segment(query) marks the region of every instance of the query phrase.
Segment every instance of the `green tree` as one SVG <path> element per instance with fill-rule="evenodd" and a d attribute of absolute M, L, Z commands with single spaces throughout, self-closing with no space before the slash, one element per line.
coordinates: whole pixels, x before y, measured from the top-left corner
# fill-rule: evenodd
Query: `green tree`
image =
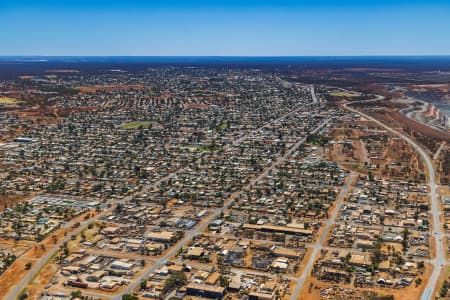
<path fill-rule="evenodd" d="M 72 291 L 71 294 L 71 298 L 81 298 L 82 296 L 82 294 L 80 290 L 76 290 L 78 291 Z"/>
<path fill-rule="evenodd" d="M 146 288 L 147 280 L 143 279 L 142 281 L 141 279 L 140 286 L 141 290 L 145 290 Z"/>
<path fill-rule="evenodd" d="M 220 286 L 226 288 L 228 288 L 229 284 L 229 279 L 226 277 L 222 275 L 219 278 Z"/>
<path fill-rule="evenodd" d="M 130 294 L 125 294 L 122 296 L 122 300 L 138 300 L 138 297 L 134 296 Z"/>
<path fill-rule="evenodd" d="M 441 297 L 445 297 L 447 294 L 448 288 L 448 284 L 447 280 L 444 280 L 439 291 L 439 293 Z"/>
<path fill-rule="evenodd" d="M 177 272 L 170 275 L 170 276 L 165 282 L 163 289 L 163 293 L 167 293 L 167 292 L 175 287 L 180 286 L 181 286 L 186 283 L 187 280 L 185 274 L 182 272 Z"/>
<path fill-rule="evenodd" d="M 19 300 L 23 300 L 28 298 L 28 294 L 26 293 L 22 293 L 18 298 Z"/>

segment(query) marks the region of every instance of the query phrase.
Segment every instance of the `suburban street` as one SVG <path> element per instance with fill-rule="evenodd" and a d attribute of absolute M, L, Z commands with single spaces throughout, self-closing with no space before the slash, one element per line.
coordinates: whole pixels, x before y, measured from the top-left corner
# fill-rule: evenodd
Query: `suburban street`
<path fill-rule="evenodd" d="M 8 300 L 15 300 L 27 285 L 39 272 L 42 268 L 57 252 L 63 244 L 70 240 L 70 236 L 79 234 L 88 227 L 89 224 L 112 212 L 117 204 L 123 204 L 133 199 L 138 193 L 142 194 L 157 187 L 160 183 L 173 177 L 183 171 L 187 170 L 187 166 L 171 173 L 150 185 L 146 185 L 141 191 L 135 192 L 120 200 L 110 200 L 105 204 L 111 206 L 94 217 L 87 220 L 82 221 L 79 226 L 68 234 L 64 239 L 59 242 L 41 258 L 34 261 L 36 261 L 28 272 L 13 289 L 11 289 L 5 299 Z M 234 193 L 229 198 L 221 209 L 217 210 L 193 230 L 187 232 L 183 239 L 167 253 L 138 278 L 128 287 L 125 293 L 129 292 L 139 284 L 141 280 L 159 268 L 182 247 L 189 243 L 193 236 L 204 230 L 208 224 L 218 217 L 222 211 L 230 207 L 239 195 L 242 190 Z M 275 119 L 270 120 L 258 128 L 250 131 L 232 141 L 223 148 L 225 150 L 240 143 L 245 138 L 272 124 L 292 115 L 304 108 L 300 107 L 292 110 Z M 306 137 L 300 140 L 287 151 L 283 157 L 280 157 L 267 168 L 258 176 L 252 180 L 244 189 L 255 184 L 260 179 L 267 175 L 269 171 L 279 165 L 301 145 L 306 141 Z M 326 119 L 321 124 L 311 131 L 312 134 L 316 133 L 327 125 L 330 119 Z M 71 228 L 75 222 L 71 221 L 64 226 L 65 230 Z M 121 295 L 117 296 L 111 296 L 111 299 L 120 299 Z M 93 296 L 97 294 L 96 293 L 85 293 Z M 104 295 L 98 294 L 99 297 Z"/>
<path fill-rule="evenodd" d="M 298 147 L 306 142 L 306 137 L 301 139 L 294 145 L 282 156 L 281 156 L 261 173 L 257 177 L 253 178 L 250 182 L 239 191 L 236 192 L 229 197 L 222 208 L 215 210 L 213 214 L 209 215 L 207 219 L 201 222 L 194 230 L 188 231 L 181 241 L 180 241 L 174 246 L 170 248 L 171 249 L 143 274 L 134 280 L 123 293 L 111 298 L 114 300 L 120 300 L 122 294 L 128 293 L 138 286 L 141 281 L 156 270 L 162 267 L 168 260 L 170 258 L 176 254 L 179 249 L 187 246 L 193 237 L 201 232 L 225 210 L 231 206 L 242 191 L 249 188 L 254 185 L 268 174 L 272 170 L 284 162 Z M 317 133 L 330 121 L 327 119 L 320 124 L 315 129 L 311 131 L 312 134 Z"/>
<path fill-rule="evenodd" d="M 427 285 L 421 297 L 421 300 L 427 300 L 432 299 L 434 289 L 444 265 L 448 264 L 446 262 L 444 240 L 445 235 L 442 229 L 440 218 L 441 212 L 439 201 L 436 191 L 437 185 L 435 179 L 435 170 L 431 158 L 425 150 L 410 138 L 396 130 L 391 128 L 378 120 L 360 111 L 349 106 L 353 103 L 347 103 L 343 106 L 348 110 L 357 113 L 372 121 L 394 134 L 398 136 L 407 142 L 419 153 L 426 165 L 428 173 L 428 183 L 430 191 L 429 193 L 431 205 L 431 211 L 433 223 L 433 236 L 435 240 L 436 257 L 429 262 L 433 265 L 433 271 L 427 282 Z"/>
<path fill-rule="evenodd" d="M 298 299 L 299 296 L 307 278 L 311 273 L 313 265 L 317 258 L 317 256 L 324 245 L 325 240 L 332 226 L 336 224 L 336 220 L 338 213 L 342 206 L 344 198 L 347 195 L 353 181 L 357 173 L 351 172 L 345 184 L 342 188 L 339 194 L 338 199 L 334 208 L 329 218 L 325 223 L 325 226 L 316 242 L 313 245 L 312 249 L 312 253 L 308 260 L 308 261 L 302 272 L 302 274 L 297 280 L 296 286 L 292 294 L 291 299 L 294 300 Z"/>
<path fill-rule="evenodd" d="M 196 300 L 427 300 L 450 299 L 450 38 L 450 0 L 384 1 L 138 1 L 63 1 L 0 1 L 0 73 L 0 300 L 110 300 L 175 299 Z"/>
<path fill-rule="evenodd" d="M 319 101 L 316 95 L 314 85 L 311 85 L 310 89 L 312 100 L 313 98 L 313 103 L 318 104 L 319 102 Z"/>
<path fill-rule="evenodd" d="M 162 257 L 157 260 L 153 265 L 138 277 L 134 279 L 124 292 L 115 296 L 110 296 L 106 298 L 117 300 L 121 299 L 122 294 L 129 293 L 145 278 L 156 270 L 162 267 L 179 249 L 184 247 L 190 242 L 193 237 L 201 232 L 225 210 L 231 206 L 242 191 L 254 185 L 268 174 L 272 170 L 281 164 L 292 155 L 292 154 L 298 147 L 306 142 L 306 136 L 298 141 L 282 156 L 280 156 L 261 173 L 250 181 L 245 187 L 231 195 L 227 200 L 222 208 L 214 211 L 193 230 L 187 231 L 185 236 Z M 6 300 L 14 300 L 32 279 L 37 275 L 39 271 L 59 249 L 62 245 L 70 239 L 70 235 L 75 235 L 87 228 L 90 223 L 112 212 L 115 207 L 113 204 L 124 203 L 131 200 L 135 195 L 135 193 L 119 201 L 110 201 L 111 207 L 92 218 L 88 220 L 81 222 L 80 226 L 55 246 L 49 252 L 36 262 L 32 268 L 16 287 L 8 293 Z M 173 177 L 183 169 L 167 175 L 167 176 L 151 185 L 146 186 L 140 193 L 144 193 L 149 190 L 156 187 L 162 181 Z M 296 109 L 274 120 L 273 119 L 259 128 L 263 128 L 296 112 L 299 109 Z M 330 120 L 327 119 L 322 122 L 314 129 L 309 133 L 314 134 L 318 132 L 326 126 Z M 84 294 L 92 296 L 105 297 L 103 293 L 87 292 Z M 244 135 L 226 146 L 229 147 L 233 144 L 237 143 L 245 137 Z M 65 226 L 68 228 L 74 224 L 69 223 Z M 259 130 L 259 129 L 250 132 Z"/>
<path fill-rule="evenodd" d="M 395 69 L 391 62 L 334 60 L 326 61 L 283 58 L 255 61 L 197 65 L 175 63 L 156 65 L 151 60 L 115 62 L 85 61 L 67 62 L 61 57 L 60 65 L 46 60 L 48 67 L 38 72 L 24 70 L 0 81 L 0 178 L 0 235 L 3 241 L 0 251 L 0 298 L 7 300 L 41 298 L 45 300 L 74 297 L 113 300 L 151 298 L 197 297 L 215 299 L 237 298 L 262 299 L 358 299 L 381 296 L 427 300 L 450 297 L 450 284 L 443 280 L 450 265 L 447 255 L 450 196 L 448 186 L 450 179 L 450 126 L 437 100 L 449 91 L 444 75 L 425 67 L 419 72 L 412 71 L 410 62 L 400 62 Z M 419 99 L 425 95 L 433 96 L 436 102 L 405 102 L 400 99 Z M 417 111 L 416 121 L 408 118 L 415 107 Z M 424 73 L 430 82 L 423 83 Z M 432 124 L 443 128 L 434 131 Z"/>
<path fill-rule="evenodd" d="M 110 213 L 115 209 L 115 205 L 120 203 L 124 203 L 131 200 L 136 195 L 134 193 L 119 201 L 111 200 L 106 203 L 111 205 L 111 207 L 94 216 L 94 217 L 87 220 L 82 221 L 78 227 L 66 235 L 63 240 L 62 240 L 52 247 L 46 254 L 36 261 L 29 271 L 14 288 L 10 290 L 8 294 L 5 298 L 5 300 L 15 300 L 19 296 L 21 292 L 26 286 L 38 273 L 42 268 L 57 252 L 63 244 L 69 241 L 72 235 L 76 235 L 80 233 L 87 228 L 89 224 L 98 220 L 102 217 Z M 142 192 L 146 191 L 157 186 L 162 180 L 166 180 L 171 178 L 177 174 L 175 173 L 171 173 L 159 181 L 158 181 L 153 184 L 146 186 Z M 64 230 L 70 229 L 77 221 L 70 221 L 64 226 Z"/>

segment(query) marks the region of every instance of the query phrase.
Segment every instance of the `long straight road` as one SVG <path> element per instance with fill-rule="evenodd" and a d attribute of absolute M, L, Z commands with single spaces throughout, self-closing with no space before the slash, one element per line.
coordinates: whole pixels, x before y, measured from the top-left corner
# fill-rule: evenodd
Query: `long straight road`
<path fill-rule="evenodd" d="M 266 168 L 258 176 L 254 178 L 245 186 L 231 195 L 227 200 L 222 208 L 216 210 L 197 226 L 192 230 L 187 232 L 187 234 L 163 256 L 158 259 L 156 263 L 139 276 L 133 280 L 133 282 L 122 292 L 120 294 L 108 296 L 93 291 L 83 292 L 86 295 L 94 297 L 100 297 L 115 300 L 120 300 L 123 294 L 129 293 L 139 285 L 141 281 L 160 268 L 172 257 L 176 254 L 179 249 L 187 246 L 194 236 L 201 232 L 225 210 L 229 208 L 243 191 L 255 185 L 258 181 L 262 179 L 272 170 L 283 163 L 287 159 L 303 144 L 306 142 L 306 137 L 303 137 L 294 144 L 285 154 L 281 156 Z M 309 133 L 313 134 L 317 133 L 327 125 L 330 119 L 325 119 L 314 129 Z"/>
<path fill-rule="evenodd" d="M 123 293 L 124 294 L 129 293 L 138 286 L 140 282 L 165 264 L 171 257 L 175 255 L 178 250 L 187 246 L 194 236 L 201 232 L 225 210 L 229 208 L 243 191 L 253 186 L 262 179 L 272 170 L 283 163 L 287 159 L 303 144 L 306 142 L 306 136 L 297 141 L 285 154 L 281 156 L 266 168 L 258 176 L 254 178 L 245 186 L 238 191 L 232 194 L 227 200 L 222 208 L 218 209 L 199 225 L 195 229 L 188 232 L 181 241 L 174 246 L 150 268 L 143 274 L 134 280 L 122 294 L 110 298 L 114 300 L 120 300 Z M 318 132 L 329 123 L 329 119 L 326 119 L 310 132 L 314 134 Z"/>
<path fill-rule="evenodd" d="M 440 154 L 442 150 L 446 144 L 445 140 L 444 142 L 442 142 L 440 146 L 437 150 L 433 156 L 433 160 L 437 160 L 438 159 Z"/>
<path fill-rule="evenodd" d="M 319 102 L 319 101 L 316 95 L 314 85 L 311 85 L 310 90 L 311 96 L 313 100 L 313 103 L 318 104 Z"/>
<path fill-rule="evenodd" d="M 324 245 L 325 240 L 331 228 L 336 222 L 339 210 L 340 210 L 343 204 L 343 200 L 348 193 L 350 187 L 356 175 L 356 174 L 352 172 L 347 180 L 345 184 L 342 188 L 339 195 L 335 206 L 331 214 L 325 224 L 325 226 L 316 242 L 312 246 L 312 253 L 308 260 L 306 265 L 302 272 L 302 275 L 297 279 L 297 283 L 295 288 L 290 299 L 294 300 L 298 299 L 301 291 L 309 274 L 311 273 L 313 265 L 316 260 L 320 250 L 321 250 Z"/>
<path fill-rule="evenodd" d="M 87 228 L 89 224 L 112 212 L 115 208 L 112 204 L 111 207 L 94 216 L 94 217 L 87 220 L 82 221 L 78 227 L 72 231 L 62 240 L 52 247 L 52 249 L 39 259 L 29 271 L 14 288 L 10 290 L 8 294 L 5 296 L 4 300 L 15 300 L 26 286 L 38 273 L 42 268 L 57 252 L 63 244 L 69 241 L 71 236 L 79 234 L 82 231 Z M 157 186 L 161 181 L 169 179 L 176 175 L 173 173 L 168 175 L 162 179 L 146 187 L 142 192 L 144 192 L 152 188 Z M 125 198 L 116 202 L 112 201 L 107 202 L 110 204 L 117 203 L 124 203 L 132 199 L 136 194 L 131 194 Z M 65 230 L 69 229 L 74 225 L 76 221 L 70 221 L 62 228 Z"/>
<path fill-rule="evenodd" d="M 15 300 L 26 286 L 38 273 L 51 257 L 56 254 L 60 247 L 69 240 L 69 235 L 55 245 L 52 249 L 39 259 L 37 259 L 34 265 L 15 287 L 10 290 L 4 299 L 7 300 Z M 268 121 L 260 127 L 250 131 L 235 139 L 225 146 L 224 149 L 237 145 L 245 138 L 254 133 L 272 124 L 292 115 L 305 107 L 302 105 L 274 119 Z M 130 195 L 121 200 L 113 200 L 107 202 L 110 204 L 124 203 L 135 197 L 137 193 L 144 193 L 149 190 L 158 186 L 163 181 L 167 180 L 188 169 L 186 166 L 169 174 L 165 177 L 150 185 L 145 186 L 143 190 Z M 97 220 L 108 213 L 113 212 L 113 205 L 110 209 L 106 210 L 92 218 L 88 220 L 81 222 L 79 227 L 71 232 L 70 235 L 76 235 L 86 228 L 92 222 Z M 325 126 L 329 120 L 325 120 L 319 127 L 313 131 L 316 132 Z M 169 255 L 163 257 L 160 261 L 166 261 L 175 253 L 168 253 Z M 74 222 L 69 222 L 63 227 L 66 229 L 72 227 Z M 217 210 L 211 218 L 218 216 L 225 207 L 220 210 Z M 190 234 L 182 241 L 188 241 L 194 234 Z M 136 286 L 140 281 L 135 281 Z M 305 140 L 301 140 L 302 144 Z M 264 173 L 265 176 L 268 173 Z M 207 222 L 205 226 L 209 223 Z"/>
<path fill-rule="evenodd" d="M 19 295 L 24 288 L 37 274 L 40 270 L 51 257 L 56 254 L 56 253 L 65 242 L 69 241 L 70 235 L 74 235 L 78 234 L 88 226 L 88 224 L 104 215 L 108 211 L 103 211 L 105 212 L 99 214 L 92 218 L 86 221 L 80 222 L 80 226 L 74 230 L 61 241 L 55 245 L 54 245 L 52 249 L 39 259 L 37 261 L 30 270 L 13 289 L 11 289 L 4 299 L 7 300 L 16 300 Z M 73 221 L 66 224 L 65 229 L 70 227 L 74 225 L 75 221 Z"/>
<path fill-rule="evenodd" d="M 421 300 L 428 300 L 433 298 L 433 290 L 434 290 L 443 267 L 446 263 L 444 239 L 445 234 L 442 231 L 442 227 L 440 219 L 441 212 L 436 191 L 437 187 L 435 177 L 435 170 L 431 158 L 425 150 L 413 140 L 402 133 L 388 126 L 374 118 L 349 106 L 355 102 L 344 104 L 344 108 L 352 112 L 357 113 L 372 121 L 409 143 L 420 155 L 427 166 L 428 178 L 428 184 L 431 192 L 429 192 L 431 205 L 431 211 L 433 222 L 433 228 L 436 250 L 436 257 L 430 261 L 434 268 L 430 278 L 428 278 L 427 285 L 421 297 Z"/>

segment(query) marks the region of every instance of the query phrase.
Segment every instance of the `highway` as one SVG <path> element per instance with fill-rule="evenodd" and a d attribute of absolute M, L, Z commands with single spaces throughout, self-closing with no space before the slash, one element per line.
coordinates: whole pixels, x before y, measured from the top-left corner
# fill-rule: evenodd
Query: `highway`
<path fill-rule="evenodd" d="M 436 257 L 430 261 L 434 268 L 430 278 L 428 278 L 427 285 L 421 297 L 421 300 L 428 300 L 433 298 L 433 290 L 434 290 L 443 267 L 446 263 L 444 239 L 445 234 L 443 233 L 440 218 L 441 212 L 439 202 L 436 191 L 437 187 L 435 176 L 435 170 L 431 158 L 424 149 L 410 138 L 406 136 L 402 133 L 388 126 L 374 118 L 360 111 L 350 107 L 350 105 L 357 102 L 345 103 L 343 107 L 352 112 L 357 113 L 374 122 L 409 143 L 420 155 L 427 166 L 428 178 L 428 183 L 430 190 L 429 194 L 431 205 L 431 211 L 433 223 L 433 235 L 435 239 L 436 253 Z"/>
<path fill-rule="evenodd" d="M 297 279 L 297 283 L 295 288 L 291 296 L 291 299 L 294 300 L 298 299 L 305 282 L 310 273 L 320 251 L 324 245 L 325 240 L 331 228 L 336 224 L 336 220 L 339 212 L 343 204 L 343 200 L 348 193 L 350 187 L 356 175 L 356 174 L 352 172 L 347 180 L 345 184 L 342 188 L 339 195 L 335 206 L 331 214 L 325 224 L 325 226 L 316 242 L 312 246 L 312 253 L 308 260 L 306 265 L 302 272 L 302 275 Z"/>

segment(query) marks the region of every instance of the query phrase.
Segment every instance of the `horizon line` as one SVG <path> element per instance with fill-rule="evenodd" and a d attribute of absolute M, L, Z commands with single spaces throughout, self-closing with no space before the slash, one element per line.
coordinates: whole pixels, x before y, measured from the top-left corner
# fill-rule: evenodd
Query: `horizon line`
<path fill-rule="evenodd" d="M 321 57 L 325 58 L 330 57 L 344 57 L 342 58 L 351 57 L 450 57 L 450 53 L 448 54 L 364 54 L 328 55 L 0 55 L 0 58 L 41 57 L 57 58 L 72 57 L 85 57 L 89 58 L 102 57 L 144 57 L 173 58 L 182 58 L 186 57 L 191 58 L 255 58 L 296 58 Z"/>

